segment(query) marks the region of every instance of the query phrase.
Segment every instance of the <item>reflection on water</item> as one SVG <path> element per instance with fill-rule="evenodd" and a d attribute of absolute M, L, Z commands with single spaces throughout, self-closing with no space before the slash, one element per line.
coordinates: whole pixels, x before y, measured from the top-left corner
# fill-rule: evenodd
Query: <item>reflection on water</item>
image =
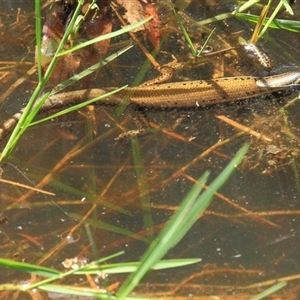
<path fill-rule="evenodd" d="M 201 263 L 172 271 L 155 272 L 146 278 L 153 285 L 142 284 L 139 292 L 171 296 L 191 296 L 236 294 L 236 299 L 245 299 L 275 283 L 279 277 L 289 281 L 285 299 L 296 299 L 299 264 L 298 246 L 300 237 L 299 176 L 299 103 L 287 104 L 296 94 L 283 95 L 224 106 L 186 111 L 147 111 L 155 133 L 139 138 L 138 148 L 142 156 L 142 165 L 134 165 L 134 153 L 130 141 L 116 142 L 116 137 L 125 130 L 136 128 L 128 109 L 120 118 L 116 118 L 113 107 L 97 107 L 47 122 L 32 128 L 24 135 L 4 169 L 3 179 L 14 181 L 54 193 L 54 196 L 1 182 L 1 218 L 0 227 L 2 240 L 0 256 L 63 270 L 63 263 L 66 259 L 83 258 L 89 261 L 124 250 L 125 254 L 118 261 L 138 260 L 154 237 L 159 232 L 193 184 L 207 170 L 211 171 L 210 181 L 215 178 L 245 141 L 250 142 L 251 147 L 243 163 L 216 196 L 214 202 L 183 240 L 170 253 L 167 257 L 201 257 Z M 221 54 L 210 55 L 199 63 L 194 60 L 178 77 L 200 78 L 211 73 L 233 75 L 240 71 L 251 75 L 259 66 L 247 58 L 242 59 L 238 48 Z M 283 36 L 281 32 L 272 31 L 264 43 L 275 66 L 294 65 L 295 61 L 289 61 L 290 56 L 299 55 L 297 36 L 289 33 Z M 110 80 L 124 84 L 123 79 L 134 78 L 145 57 L 136 49 L 117 62 L 114 72 L 114 79 L 108 79 L 112 74 L 111 67 L 102 71 L 109 85 Z M 233 19 L 223 22 L 216 23 L 218 36 L 214 37 L 211 43 L 216 50 L 228 48 L 228 43 L 238 43 L 237 38 L 241 30 L 247 32 L 249 24 Z M 4 102 L 0 120 L 6 119 L 13 107 L 11 101 L 12 96 L 24 100 L 24 92 L 32 90 L 37 78 L 33 76 L 15 90 Z M 124 279 L 124 275 L 116 277 L 110 275 L 106 279 L 75 277 L 69 284 L 108 286 Z M 174 47 L 172 51 L 181 61 L 188 60 L 188 52 L 177 32 L 171 32 L 167 41 Z M 221 115 L 247 126 L 262 135 L 257 137 L 241 131 L 219 119 Z M 30 279 L 29 275 L 16 273 L 10 270 L 0 276 L 1 283 Z M 202 8 L 210 9 L 212 13 L 217 8 L 203 2 L 193 1 L 187 11 L 203 12 Z M 22 76 L 26 71 L 21 69 L 6 81 L 11 86 L 18 76 Z M 34 49 L 30 43 L 29 57 L 23 52 L 26 62 L 32 61 Z M 184 112 L 185 117 L 173 132 L 169 130 Z M 284 53 L 279 57 L 277 47 L 284 47 Z M 238 33 L 227 38 L 227 32 L 235 31 L 235 27 Z M 58 295 L 48 294 L 49 299 L 58 299 Z M 166 42 L 164 50 L 171 50 Z M 139 177 L 141 168 L 144 178 Z"/>

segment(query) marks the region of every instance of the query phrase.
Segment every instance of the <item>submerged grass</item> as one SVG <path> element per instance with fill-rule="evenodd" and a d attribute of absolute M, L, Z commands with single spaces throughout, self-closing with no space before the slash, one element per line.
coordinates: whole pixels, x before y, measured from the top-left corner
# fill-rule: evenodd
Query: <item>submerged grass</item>
<path fill-rule="evenodd" d="M 208 173 L 205 173 L 183 201 L 179 209 L 173 216 L 164 229 L 154 241 L 144 255 L 140 262 L 135 262 L 119 264 L 103 264 L 103 262 L 122 254 L 119 253 L 91 263 L 78 269 L 63 273 L 59 271 L 38 266 L 1 259 L 0 264 L 3 266 L 49 278 L 37 282 L 26 286 L 22 285 L 1 285 L 0 289 L 5 290 L 26 290 L 37 288 L 44 290 L 68 294 L 89 296 L 104 299 L 131 299 L 128 295 L 136 286 L 149 270 L 173 267 L 177 267 L 199 262 L 201 258 L 163 261 L 160 259 L 173 247 L 178 243 L 207 207 L 212 199 L 214 192 L 218 190 L 224 183 L 237 164 L 240 162 L 246 150 L 247 146 L 245 146 L 228 166 L 210 186 L 209 190 L 203 191 L 202 188 L 208 177 Z M 108 292 L 87 288 L 72 287 L 59 284 L 52 284 L 52 282 L 65 278 L 71 275 L 79 275 L 98 274 L 99 271 L 108 274 L 115 274 L 127 272 L 133 272 L 123 284 L 115 296 Z M 19 138 L 29 126 L 33 126 L 40 122 L 69 112 L 82 106 L 78 106 L 51 116 L 38 122 L 33 122 L 33 118 L 38 113 L 38 108 L 31 110 L 27 118 L 19 128 L 16 135 L 8 149 L 6 153 L 4 150 L 3 158 L 9 155 Z M 134 144 L 134 155 L 136 166 L 136 172 L 140 188 L 140 192 L 143 196 L 147 187 L 145 183 L 143 164 L 142 166 L 140 156 L 138 145 Z M 90 224 L 96 228 L 103 228 L 126 235 L 133 235 L 133 232 L 119 229 L 104 223 L 86 219 Z M 88 74 L 93 70 L 99 68 L 94 66 L 87 71 L 80 75 L 75 76 L 59 86 L 59 90 Z M 281 284 L 268 291 L 273 292 L 285 285 Z M 145 219 L 145 223 L 149 225 L 152 221 L 148 215 Z M 145 196 L 145 208 L 149 203 L 149 199 Z M 63 51 L 56 54 L 59 57 L 67 53 Z M 86 103 L 87 105 L 98 99 L 93 99 Z M 259 1 L 249 1 L 247 3 L 256 3 Z M 41 101 L 46 101 L 47 94 Z M 145 237 L 142 241 L 149 242 Z M 272 26 L 274 20 L 267 26 Z M 114 57 L 119 56 L 116 53 Z M 110 57 L 107 62 L 111 61 Z"/>
<path fill-rule="evenodd" d="M 66 50 L 64 48 L 70 36 L 77 30 L 77 26 L 80 14 L 85 1 L 83 0 L 78 0 L 78 4 L 74 13 L 68 25 L 45 74 L 42 74 L 42 41 L 41 0 L 35 0 L 36 30 L 36 43 L 37 45 L 36 58 L 38 74 L 38 84 L 23 112 L 21 117 L 4 148 L 0 157 L 0 163 L 8 157 L 18 142 L 20 138 L 28 128 L 39 123 L 70 112 L 78 109 L 102 98 L 105 98 L 107 95 L 83 103 L 70 109 L 64 110 L 48 118 L 35 122 L 33 120 L 44 103 L 50 95 L 58 92 L 102 67 L 129 49 L 128 47 L 110 56 L 101 62 L 76 75 L 55 87 L 52 91 L 48 92 L 41 96 L 45 88 L 60 57 L 69 53 L 74 52 L 95 43 L 118 36 L 133 30 L 149 21 L 151 17 L 132 25 L 126 26 L 121 29 L 87 41 Z M 295 21 L 275 19 L 279 10 L 283 7 L 292 14 L 292 9 L 286 0 L 281 0 L 272 14 L 270 18 L 264 18 L 259 29 L 259 37 L 260 39 L 268 28 L 274 28 L 300 32 L 300 21 Z M 260 17 L 242 13 L 260 2 L 259 0 L 249 0 L 236 9 L 235 11 L 198 22 L 199 25 L 207 24 L 224 19 L 235 16 L 241 19 L 256 23 L 260 21 Z M 203 46 L 199 51 L 195 48 L 193 43 L 171 1 L 169 1 L 175 17 L 190 48 L 194 56 L 200 56 L 206 44 L 210 39 L 214 31 L 213 29 Z M 267 5 L 269 7 L 273 1 L 269 1 Z"/>
<path fill-rule="evenodd" d="M 124 299 L 137 285 L 144 276 L 151 268 L 156 263 L 172 248 L 180 241 L 192 226 L 203 213 L 210 203 L 215 193 L 225 182 L 236 167 L 242 160 L 248 149 L 248 145 L 245 145 L 235 156 L 228 165 L 210 185 L 210 186 L 207 190 L 203 191 L 203 187 L 207 180 L 209 175 L 208 171 L 204 174 L 190 191 L 180 205 L 178 210 L 167 224 L 163 230 L 156 239 L 155 239 L 141 259 L 141 264 L 137 271 L 128 277 L 117 293 L 119 300 Z"/>
<path fill-rule="evenodd" d="M 201 258 L 182 259 L 176 260 L 161 260 L 171 248 L 175 247 L 185 235 L 202 214 L 211 202 L 216 191 L 224 184 L 236 167 L 242 160 L 248 148 L 248 145 L 244 145 L 228 165 L 210 185 L 209 189 L 203 190 L 203 187 L 209 177 L 209 172 L 206 172 L 199 180 L 183 200 L 178 209 L 155 240 L 151 244 L 139 262 L 112 264 L 102 264 L 105 262 L 122 254 L 122 252 L 117 253 L 95 261 L 79 268 L 68 271 L 63 273 L 56 270 L 35 265 L 4 259 L 0 259 L 1 266 L 36 275 L 49 278 L 24 285 L 20 285 L 6 284 L 0 285 L 0 290 L 14 290 L 25 291 L 38 288 L 54 292 L 61 292 L 78 296 L 82 295 L 106 299 L 130 299 L 129 294 L 139 283 L 142 278 L 152 269 L 156 270 L 161 269 L 172 268 L 200 262 Z M 127 272 L 133 272 L 125 281 L 115 295 L 113 295 L 105 290 L 101 291 L 87 288 L 78 288 L 56 284 L 49 284 L 55 281 L 65 278 L 71 275 L 81 274 L 96 274 L 100 272 L 107 274 L 115 274 Z M 142 296 L 137 299 L 144 299 Z"/>
<path fill-rule="evenodd" d="M 182 21 L 175 8 L 171 0 L 169 0 L 170 5 L 172 9 L 174 16 L 178 24 L 179 25 L 183 35 L 194 57 L 200 57 L 202 53 L 203 53 L 213 34 L 215 30 L 215 28 L 213 29 L 212 30 L 208 36 L 200 49 L 196 49 L 193 42 L 186 29 L 182 22 Z"/>
<path fill-rule="evenodd" d="M 276 284 L 267 289 L 255 296 L 250 299 L 251 300 L 259 300 L 263 299 L 268 296 L 272 294 L 281 289 L 287 285 L 287 282 L 280 282 Z"/>
<path fill-rule="evenodd" d="M 276 18 L 277 14 L 283 6 L 290 14 L 293 14 L 293 10 L 287 0 L 281 0 L 277 5 L 270 18 L 265 18 L 259 31 L 260 32 L 259 37 L 260 39 L 268 29 L 268 28 L 288 30 L 294 32 L 300 32 L 300 21 L 294 20 L 283 20 Z M 250 8 L 257 5 L 261 5 L 259 0 L 249 0 L 244 3 L 232 12 L 224 13 L 215 16 L 198 22 L 199 25 L 204 25 L 234 17 L 248 21 L 256 24 L 260 21 L 260 16 L 248 14 L 246 11 Z M 267 7 L 270 7 L 272 3 L 272 0 L 268 2 Z"/>
<path fill-rule="evenodd" d="M 32 122 L 35 117 L 42 106 L 47 100 L 50 95 L 57 92 L 56 87 L 51 91 L 46 93 L 41 97 L 42 93 L 48 83 L 56 65 L 60 57 L 69 53 L 76 51 L 94 43 L 120 35 L 132 30 L 144 24 L 149 21 L 151 17 L 145 19 L 135 24 L 126 26 L 119 30 L 88 41 L 65 51 L 63 50 L 72 32 L 77 19 L 80 14 L 85 1 L 83 0 L 79 0 L 76 9 L 52 59 L 44 75 L 42 72 L 41 33 L 41 0 L 35 0 L 35 6 L 36 16 L 38 20 L 36 22 L 37 49 L 38 79 L 39 79 L 38 84 L 25 108 L 21 117 L 4 148 L 0 157 L 0 162 L 7 158 L 13 150 L 22 135 L 24 134 L 28 127 L 32 126 Z M 104 65 L 110 62 L 117 57 L 130 48 L 130 46 L 107 58 L 102 62 L 98 63 L 79 74 L 69 79 L 58 86 L 59 92 L 71 83 L 74 83 L 79 80 L 97 70 Z M 66 110 L 62 113 L 58 113 L 61 115 L 88 105 L 109 95 L 103 95 L 103 97 L 87 101 L 79 106 Z"/>
<path fill-rule="evenodd" d="M 135 169 L 137 180 L 138 188 L 140 192 L 140 200 L 143 213 L 143 220 L 144 226 L 147 230 L 147 235 L 151 237 L 153 233 L 152 231 L 153 225 L 150 194 L 149 195 L 149 190 L 145 168 L 142 156 L 139 142 L 137 137 L 132 137 L 131 140 L 132 152 L 134 161 Z"/>

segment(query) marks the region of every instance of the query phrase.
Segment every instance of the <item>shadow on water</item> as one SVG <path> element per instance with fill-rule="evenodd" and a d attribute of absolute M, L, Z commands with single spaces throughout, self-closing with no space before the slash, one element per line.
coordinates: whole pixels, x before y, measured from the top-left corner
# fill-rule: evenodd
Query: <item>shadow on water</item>
<path fill-rule="evenodd" d="M 245 141 L 250 142 L 250 149 L 243 163 L 216 196 L 214 202 L 183 240 L 168 254 L 168 258 L 200 257 L 202 262 L 190 267 L 150 274 L 138 290 L 142 294 L 171 297 L 197 297 L 209 295 L 231 295 L 229 299 L 246 299 L 283 278 L 290 283 L 279 299 L 297 299 L 300 263 L 298 249 L 300 235 L 299 136 L 299 120 L 300 106 L 298 102 L 289 103 L 297 95 L 296 90 L 292 94 L 194 110 L 148 111 L 147 116 L 155 129 L 153 133 L 139 138 L 139 146 L 143 160 L 143 169 L 146 180 L 141 190 L 130 142 L 116 142 L 116 137 L 124 131 L 135 128 L 129 110 L 116 119 L 113 107 L 91 107 L 34 127 L 26 132 L 3 168 L 2 178 L 51 192 L 52 195 L 1 182 L 1 239 L 0 256 L 63 270 L 62 261 L 76 257 L 91 260 L 123 250 L 121 261 L 138 260 L 146 249 L 150 241 L 162 228 L 196 180 L 206 170 L 212 170 L 211 178 L 215 178 Z M 252 58 L 245 57 L 236 42 L 240 33 L 250 36 L 249 24 L 232 18 L 215 24 L 218 33 L 211 42 L 216 52 L 199 61 L 195 60 L 178 73 L 176 80 L 190 78 L 194 80 L 216 74 L 235 75 L 239 72 L 252 76 L 259 68 Z M 0 88 L 2 95 L 34 65 L 34 28 L 23 45 L 19 33 L 27 26 L 33 26 L 31 19 L 21 10 L 22 27 L 11 17 L 17 15 L 17 7 L 13 7 L 1 15 L 2 35 L 7 36 L 7 32 L 13 22 L 15 37 L 0 52 L 3 69 Z M 289 59 L 300 55 L 297 33 L 284 33 L 271 30 L 263 45 L 276 66 L 289 68 L 298 63 Z M 102 71 L 97 81 L 109 86 L 111 81 L 116 85 L 129 84 L 128 79 L 134 78 L 144 58 L 136 46 L 133 51 L 127 53 L 115 63 Z M 4 120 L 23 105 L 37 82 L 34 73 L 1 102 L 0 119 Z M 172 53 L 181 61 L 189 60 L 187 48 L 170 21 L 164 50 Z M 222 1 L 221 6 L 210 6 L 208 1 L 193 1 L 186 11 L 186 19 L 190 15 L 212 14 L 227 11 L 234 1 Z M 68 284 L 110 286 L 126 277 L 87 278 L 76 276 Z M 0 283 L 28 280 L 30 276 L 8 271 L 0 275 Z M 254 130 L 250 133 L 242 130 L 230 121 L 234 121 Z M 191 31 L 202 44 L 202 37 L 194 33 L 199 28 L 192 22 Z M 42 299 L 57 299 L 57 295 L 44 294 Z M 223 53 L 220 49 L 236 47 Z M 281 56 L 277 55 L 280 47 L 284 49 Z M 8 299 L 7 293 L 0 299 Z M 146 198 L 150 203 L 140 202 Z M 154 76 L 151 70 L 147 76 Z M 175 123 L 177 127 L 171 131 Z"/>

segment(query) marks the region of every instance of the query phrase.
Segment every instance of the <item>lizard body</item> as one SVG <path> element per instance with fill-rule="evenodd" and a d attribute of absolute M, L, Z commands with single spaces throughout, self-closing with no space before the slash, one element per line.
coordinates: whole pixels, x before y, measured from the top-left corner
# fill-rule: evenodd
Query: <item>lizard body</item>
<path fill-rule="evenodd" d="M 122 90 L 118 93 L 105 98 L 97 102 L 97 104 L 117 105 L 122 103 L 126 98 L 130 99 L 129 103 L 139 106 L 158 109 L 165 108 L 189 108 L 230 102 L 244 100 L 264 95 L 270 94 L 277 91 L 285 90 L 292 87 L 298 83 L 300 79 L 300 69 L 295 71 L 284 73 L 278 75 L 262 77 L 247 76 L 227 77 L 217 79 L 193 81 L 189 81 L 166 83 L 149 86 L 129 87 Z M 50 96 L 41 108 L 39 112 L 45 112 L 52 109 L 81 103 L 89 99 L 96 98 L 114 90 L 114 88 L 104 88 L 102 89 L 96 89 L 80 90 L 69 92 L 55 94 Z M 4 122 L 0 129 L 0 140 L 4 138 L 15 126 L 23 112 L 22 109 L 5 122 Z"/>

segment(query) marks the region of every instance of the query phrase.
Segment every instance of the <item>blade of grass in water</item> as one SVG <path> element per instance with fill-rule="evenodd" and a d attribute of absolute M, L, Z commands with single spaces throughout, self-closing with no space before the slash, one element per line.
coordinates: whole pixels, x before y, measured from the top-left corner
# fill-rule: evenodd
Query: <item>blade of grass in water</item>
<path fill-rule="evenodd" d="M 281 29 L 290 31 L 295 32 L 300 32 L 300 21 L 292 20 L 277 19 L 273 19 L 268 25 L 269 28 L 277 29 Z M 255 23 L 258 21 L 259 17 L 255 15 L 241 13 L 237 13 L 236 16 L 238 18 L 249 21 Z M 266 18 L 263 24 L 265 25 L 269 18 Z"/>
<path fill-rule="evenodd" d="M 151 62 L 147 59 L 141 66 L 138 73 L 131 84 L 132 88 L 133 87 L 140 85 L 147 71 L 148 71 L 151 64 Z M 128 92 L 124 97 L 124 98 L 121 104 L 119 105 L 118 106 L 115 111 L 115 115 L 116 117 L 120 117 L 123 113 L 130 101 L 130 99 L 133 94 L 133 92 Z M 151 54 L 154 58 L 155 57 L 159 51 L 157 48 L 153 50 Z"/>
<path fill-rule="evenodd" d="M 147 229 L 147 234 L 150 238 L 153 233 L 153 223 L 151 211 L 151 203 L 149 193 L 149 188 L 147 182 L 144 164 L 142 158 L 140 146 L 138 138 L 135 136 L 131 138 L 132 151 L 134 162 L 135 170 L 137 181 L 140 196 L 140 200 L 143 213 L 143 217 L 144 229 Z"/>
<path fill-rule="evenodd" d="M 69 287 L 64 285 L 52 284 L 48 284 L 55 280 L 63 278 L 73 274 L 74 275 L 98 275 L 102 272 L 106 274 L 116 274 L 132 272 L 139 268 L 140 262 L 135 262 L 111 264 L 105 264 L 99 265 L 100 263 L 117 256 L 124 252 L 120 252 L 105 258 L 96 261 L 86 266 L 63 273 L 55 270 L 35 265 L 3 259 L 0 260 L 0 265 L 12 268 L 18 270 L 42 276 L 51 277 L 31 285 L 3 284 L 0 285 L 0 291 L 7 290 L 22 291 L 38 287 L 38 288 L 52 292 L 66 294 L 70 294 L 78 296 L 89 296 L 104 299 L 108 297 L 107 299 L 115 299 L 115 297 L 105 290 L 88 288 L 89 287 Z M 157 270 L 185 266 L 199 262 L 199 259 L 176 259 L 172 260 L 161 261 L 153 266 L 153 270 Z M 136 297 L 133 299 L 146 299 L 144 298 Z M 125 299 L 131 299 L 129 296 Z"/>
<path fill-rule="evenodd" d="M 73 84 L 87 76 L 98 70 L 118 57 L 133 47 L 134 46 L 130 45 L 122 49 L 107 57 L 100 62 L 93 65 L 89 67 L 83 71 L 75 75 L 70 78 L 59 84 L 54 88 L 56 94 L 57 93 L 61 91 L 65 88 L 72 84 Z"/>
<path fill-rule="evenodd" d="M 38 109 L 32 109 L 39 98 L 39 102 L 40 101 L 39 97 L 48 82 L 58 60 L 60 56 L 70 52 L 71 48 L 68 52 L 63 52 L 61 51 L 66 43 L 75 23 L 76 19 L 81 12 L 84 1 L 80 0 L 76 9 L 60 43 L 55 54 L 48 67 L 47 70 L 42 78 L 39 82 L 28 103 L 25 108 L 23 113 L 20 119 L 11 135 L 0 156 L 0 162 L 4 159 L 8 157 L 22 135 L 26 130 L 30 123 L 38 112 Z M 88 42 L 87 44 L 83 43 L 77 48 L 72 48 L 72 52 L 73 51 L 77 50 L 88 44 L 94 43 L 100 40 L 108 39 L 113 35 L 119 35 L 123 33 L 136 28 L 145 23 L 151 19 L 151 17 L 134 24 L 127 26 L 116 32 L 102 36 L 93 40 Z M 48 99 L 45 97 L 40 104 L 40 106 Z M 37 61 L 42 60 L 38 56 Z M 41 54 L 39 50 L 37 54 Z"/>
<path fill-rule="evenodd" d="M 73 84 L 77 81 L 89 75 L 99 69 L 103 66 L 112 61 L 131 48 L 133 47 L 130 45 L 113 54 L 106 58 L 102 61 L 96 64 L 77 74 L 55 87 L 55 93 L 59 92 L 71 84 Z M 118 92 L 127 86 L 116 89 L 116 90 L 100 96 L 96 98 L 90 99 L 79 104 L 73 106 L 61 111 L 47 117 L 34 122 L 30 119 L 27 125 L 28 127 L 33 126 L 38 124 L 66 114 L 84 107 L 102 99 L 106 98 L 111 95 Z M 38 110 L 43 102 L 42 100 L 40 104 L 36 109 Z"/>
<path fill-rule="evenodd" d="M 259 38 L 261 38 L 269 27 L 269 24 L 272 23 L 272 22 L 276 17 L 283 5 L 283 1 L 281 1 L 277 6 L 270 17 L 266 22 L 259 35 Z"/>
<path fill-rule="evenodd" d="M 128 86 L 125 86 L 120 88 L 102 95 L 101 95 L 98 97 L 91 99 L 88 100 L 82 103 L 75 105 L 72 106 L 59 112 L 42 119 L 31 123 L 31 124 L 28 125 L 28 127 L 33 126 L 38 124 L 52 119 L 66 114 L 71 112 L 82 108 L 88 105 L 92 104 L 97 101 L 101 101 L 101 99 L 104 99 L 118 92 L 127 87 Z"/>
<path fill-rule="evenodd" d="M 131 237 L 133 239 L 135 239 L 143 241 L 147 243 L 151 242 L 146 237 L 136 234 L 135 233 L 135 232 L 129 230 L 123 227 L 120 227 L 116 226 L 103 222 L 99 220 L 94 220 L 90 218 L 87 218 L 86 221 L 87 222 L 91 225 L 90 226 L 108 231 Z M 80 220 L 82 219 L 82 216 L 74 213 L 69 213 L 68 215 L 75 219 Z"/>
<path fill-rule="evenodd" d="M 171 0 L 169 0 L 169 3 L 172 9 L 174 15 L 178 24 L 179 25 L 182 32 L 186 41 L 190 48 L 193 56 L 197 56 L 197 50 L 194 46 L 194 44 L 191 39 L 184 26 L 182 23 L 181 19 L 178 14 Z"/>
<path fill-rule="evenodd" d="M 121 29 L 95 38 L 82 43 L 67 50 L 61 52 L 56 55 L 59 57 L 68 54 L 83 48 L 87 46 L 91 45 L 98 42 L 118 36 L 135 29 L 144 24 L 148 22 L 152 19 L 152 17 L 148 17 L 148 18 L 142 20 L 136 23 L 131 25 L 125 26 Z"/>
<path fill-rule="evenodd" d="M 207 172 L 202 176 L 185 198 L 179 207 L 179 209 L 173 216 L 159 235 L 150 246 L 141 259 L 141 265 L 136 272 L 130 275 L 125 281 L 117 293 L 118 300 L 124 299 L 137 285 L 143 277 L 151 268 L 157 262 L 166 254 L 168 250 L 175 246 L 182 238 L 208 206 L 212 200 L 214 193 L 223 185 L 235 168 L 242 160 L 248 148 L 248 145 L 244 145 L 228 165 L 221 173 L 211 184 L 208 189 L 201 193 L 203 185 L 204 185 L 208 177 L 209 173 Z"/>
<path fill-rule="evenodd" d="M 135 273 L 128 277 L 119 290 L 117 294 L 117 300 L 124 299 L 135 287 L 146 273 L 151 269 L 161 265 L 161 267 L 175 267 L 178 261 L 165 262 L 160 260 L 170 248 L 174 247 L 182 238 L 209 205 L 216 190 L 222 186 L 228 178 L 234 169 L 241 161 L 249 146 L 245 144 L 228 165 L 221 173 L 211 184 L 207 190 L 203 191 L 203 186 L 207 180 L 209 173 L 207 172 L 203 175 L 190 191 L 181 204 L 178 211 L 176 212 L 163 230 L 151 245 L 143 256 L 140 262 L 127 265 L 127 270 L 132 270 L 136 269 Z M 23 286 L 2 286 L 3 289 L 27 290 L 44 286 L 44 288 L 51 286 L 55 289 L 55 287 L 63 289 L 63 286 L 49 285 L 53 281 L 84 271 L 89 272 L 89 269 L 99 265 L 105 261 L 123 253 L 117 253 L 96 261 L 80 268 L 63 273 L 58 272 L 54 270 L 41 267 L 8 260 L 0 259 L 0 265 L 31 273 L 41 272 L 42 276 L 51 276 L 49 278 L 25 287 Z M 187 259 L 186 261 L 179 260 L 179 265 L 183 265 L 201 261 L 198 259 Z M 124 271 L 125 265 L 121 263 L 119 271 Z M 99 293 L 97 296 L 103 298 Z M 116 267 L 115 272 L 119 269 Z M 92 269 L 91 272 L 96 271 Z"/>
<path fill-rule="evenodd" d="M 58 279 L 66 278 L 67 277 L 74 274 L 77 270 L 83 269 L 88 267 L 89 265 L 90 264 L 87 265 L 82 267 L 78 269 L 73 269 L 69 271 L 63 273 L 59 273 L 59 274 L 38 282 L 32 284 L 27 286 L 26 287 L 24 290 L 30 290 L 38 287 L 52 282 Z M 117 253 L 116 253 L 101 259 L 97 260 L 91 264 L 100 264 L 106 261 L 114 258 L 123 254 L 124 252 L 122 251 Z"/>
<path fill-rule="evenodd" d="M 91 266 L 82 270 L 76 271 L 75 274 L 82 274 L 80 275 L 87 274 L 97 274 L 97 272 L 101 271 L 107 274 L 108 274 L 131 273 L 137 270 L 141 263 L 139 262 L 128 262 L 130 263 L 125 263 L 107 264 L 99 266 Z M 197 263 L 201 261 L 201 259 L 195 259 L 188 258 L 184 259 L 176 259 L 162 260 L 155 264 L 152 268 L 152 270 L 158 270 L 171 268 L 175 268 L 188 265 Z"/>
<path fill-rule="evenodd" d="M 57 276 L 61 273 L 60 272 L 53 269 L 47 268 L 41 266 L 29 264 L 27 263 L 10 260 L 6 259 L 0 258 L 0 265 L 3 266 L 24 272 L 35 274 L 41 276 L 50 277 Z"/>
<path fill-rule="evenodd" d="M 250 300 L 260 300 L 272 294 L 280 289 L 281 289 L 287 285 L 287 282 L 280 282 L 276 284 L 267 289 L 266 290 L 251 298 Z"/>
<path fill-rule="evenodd" d="M 80 297 L 82 300 L 81 296 L 90 297 L 88 298 L 82 298 L 85 299 L 92 299 L 113 300 L 117 299 L 116 296 L 107 291 L 103 289 L 84 288 L 80 287 L 72 286 L 66 286 L 50 284 L 47 284 L 39 288 L 48 292 L 59 293 L 55 295 L 50 299 L 54 299 L 59 298 L 56 296 L 60 294 L 65 295 L 67 295 L 67 299 L 71 296 L 69 295 L 74 295 Z M 133 296 L 134 297 L 126 297 L 126 300 L 154 300 L 154 298 L 149 298 Z M 65 297 L 62 298 L 65 299 Z"/>
<path fill-rule="evenodd" d="M 127 278 L 117 293 L 118 297 L 118 300 L 124 299 L 137 285 L 146 273 L 150 270 L 152 265 L 153 265 L 163 257 L 169 249 L 170 249 L 183 237 L 184 233 L 180 229 L 181 225 L 185 219 L 189 217 L 189 213 L 203 188 L 203 186 L 206 182 L 210 173 L 206 172 L 199 180 L 184 199 L 176 213 L 174 213 L 172 218 L 156 239 L 155 239 L 141 259 L 141 266 L 137 270 L 137 271 Z"/>
<path fill-rule="evenodd" d="M 68 272 L 64 273 L 62 273 L 56 270 L 40 266 L 12 260 L 0 258 L 0 266 L 1 266 L 13 269 L 32 274 L 35 274 L 40 276 L 49 277 L 54 280 L 65 277 L 73 273 L 78 270 L 72 270 Z M 121 255 L 125 252 L 119 252 L 114 254 L 98 260 L 97 261 L 92 263 L 93 264 L 99 264 L 116 257 Z M 33 284 L 36 285 L 36 283 Z M 84 266 L 87 267 L 89 266 Z"/>
<path fill-rule="evenodd" d="M 196 22 L 200 25 L 204 25 L 219 21 L 233 17 L 238 13 L 241 13 L 248 10 L 251 7 L 255 5 L 261 1 L 259 0 L 251 0 L 246 2 L 240 6 L 232 12 L 223 13 L 219 15 L 214 16 L 211 18 L 210 18 Z"/>
<path fill-rule="evenodd" d="M 191 49 L 192 55 L 196 57 L 200 57 L 203 52 L 204 51 L 206 46 L 210 40 L 215 30 L 215 28 L 211 31 L 208 37 L 205 41 L 201 48 L 202 49 L 196 49 L 193 42 L 181 20 L 181 19 L 176 10 L 171 0 L 169 0 L 169 3 L 172 9 L 174 15 L 178 24 L 179 24 L 181 30 L 190 49 Z"/>
<path fill-rule="evenodd" d="M 57 54 L 61 51 L 66 43 L 69 35 L 77 17 L 79 15 L 83 5 L 83 1 L 78 1 L 78 5 L 70 22 L 70 24 L 66 30 L 59 45 L 55 55 L 51 61 L 49 66 L 42 79 L 38 84 L 29 101 L 25 108 L 23 113 L 20 119 L 12 133 L 1 155 L 0 160 L 1 162 L 5 158 L 7 158 L 17 143 L 19 139 L 26 129 L 25 125 L 29 116 L 32 120 L 37 112 L 38 111 L 32 109 L 46 85 L 51 75 L 58 60 Z M 46 97 L 42 99 L 46 102 Z"/>
<path fill-rule="evenodd" d="M 40 83 L 42 80 L 42 57 L 41 53 L 42 37 L 42 33 L 41 14 L 41 0 L 35 0 L 35 9 L 36 29 L 35 31 L 36 35 L 36 48 L 37 54 L 36 56 L 37 60 L 38 80 Z"/>

